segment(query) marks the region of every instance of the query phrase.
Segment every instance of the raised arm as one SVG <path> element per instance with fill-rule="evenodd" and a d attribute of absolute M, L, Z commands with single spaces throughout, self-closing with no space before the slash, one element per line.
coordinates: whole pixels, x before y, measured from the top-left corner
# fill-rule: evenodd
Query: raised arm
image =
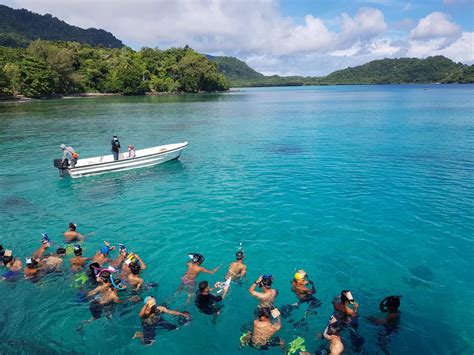
<path fill-rule="evenodd" d="M 249 291 L 250 294 L 257 297 L 260 296 L 260 293 L 256 291 L 255 292 L 256 287 L 262 280 L 263 279 L 261 275 L 254 283 L 250 286 Z"/>
<path fill-rule="evenodd" d="M 146 265 L 139 256 L 140 255 L 134 254 L 138 261 L 139 261 L 141 270 L 142 270 L 146 269 Z"/>

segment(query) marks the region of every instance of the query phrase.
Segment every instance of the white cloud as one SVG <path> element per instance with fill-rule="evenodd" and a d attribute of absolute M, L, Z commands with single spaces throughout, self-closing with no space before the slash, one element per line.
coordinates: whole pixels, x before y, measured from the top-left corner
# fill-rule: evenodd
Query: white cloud
<path fill-rule="evenodd" d="M 444 37 L 450 37 L 448 38 L 458 37 L 461 33 L 461 28 L 457 24 L 450 22 L 448 17 L 446 14 L 439 12 L 433 12 L 424 18 L 420 19 L 416 28 L 413 29 L 410 33 L 410 38 L 415 39 L 428 39 Z"/>
<path fill-rule="evenodd" d="M 438 55 L 443 55 L 453 60 L 453 61 L 474 64 L 474 32 L 463 32 L 460 38 L 449 45 L 441 49 L 439 49 L 445 39 L 432 39 L 425 41 L 410 41 L 406 55 L 412 57 L 424 57 Z"/>
<path fill-rule="evenodd" d="M 334 70 L 357 65 L 376 59 L 407 56 L 424 57 L 430 55 L 443 54 L 455 60 L 472 61 L 472 33 L 461 33 L 460 28 L 443 13 L 435 12 L 420 20 L 414 29 L 416 23 L 409 19 L 389 27 L 381 10 L 369 7 L 362 7 L 354 14 L 343 13 L 331 18 L 322 18 L 315 14 L 307 14 L 302 22 L 283 15 L 276 0 L 82 0 L 0 0 L 4 4 L 17 8 L 25 8 L 42 14 L 49 13 L 69 23 L 86 28 L 91 27 L 102 28 L 111 32 L 125 43 L 136 49 L 144 46 L 164 48 L 188 45 L 202 53 L 237 56 L 258 71 L 267 74 L 294 75 L 324 75 Z M 373 0 L 379 3 L 387 2 L 392 0 Z"/>

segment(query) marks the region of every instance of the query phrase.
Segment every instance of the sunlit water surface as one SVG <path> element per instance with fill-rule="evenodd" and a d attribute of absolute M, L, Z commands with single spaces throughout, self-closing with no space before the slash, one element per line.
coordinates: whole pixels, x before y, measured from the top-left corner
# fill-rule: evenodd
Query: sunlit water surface
<path fill-rule="evenodd" d="M 0 282 L 0 353 L 95 353 L 238 354 L 239 337 L 252 318 L 256 303 L 246 289 L 260 274 L 273 273 L 279 306 L 296 301 L 289 284 L 295 269 L 304 268 L 315 282 L 318 297 L 323 303 L 317 315 L 308 317 L 306 326 L 296 328 L 293 324 L 303 316 L 304 307 L 285 320 L 280 335 L 288 342 L 300 335 L 306 339 L 307 350 L 315 351 L 326 344 L 314 336 L 323 330 L 332 309 L 331 299 L 343 289 L 351 289 L 359 302 L 361 318 L 359 333 L 366 339 L 362 350 L 372 354 L 386 349 L 394 354 L 468 354 L 473 352 L 473 289 L 474 113 L 473 86 L 372 86 L 245 89 L 223 94 L 158 97 L 126 97 L 73 99 L 0 104 L 1 243 L 23 259 L 39 246 L 42 230 L 50 234 L 56 247 L 62 244 L 62 233 L 72 220 L 83 234 L 95 233 L 84 242 L 85 256 L 91 256 L 106 239 L 114 244 L 121 242 L 142 256 L 148 267 L 142 277 L 160 284 L 157 290 L 148 291 L 173 309 L 188 310 L 195 316 L 191 324 L 175 332 L 159 331 L 155 345 L 145 348 L 131 336 L 141 328 L 138 313 L 141 305 L 117 305 L 111 319 L 102 318 L 77 333 L 79 322 L 90 317 L 87 303 L 80 302 L 70 274 L 50 275 L 35 284 L 22 280 L 16 283 Z M 84 157 L 108 154 L 112 134 L 118 134 L 123 145 L 131 143 L 140 148 L 189 140 L 189 146 L 178 161 L 146 169 L 78 179 L 59 179 L 51 160 L 60 156 L 59 144 L 71 144 Z M 240 243 L 244 246 L 250 274 L 243 285 L 233 285 L 216 324 L 185 302 L 185 294 L 173 297 L 185 268 L 188 252 L 203 252 L 209 269 L 222 264 L 222 269 L 214 276 L 200 276 L 198 280 L 221 281 Z M 378 314 L 378 302 L 388 294 L 402 295 L 402 320 L 399 332 L 381 341 L 377 335 L 382 331 L 364 319 Z M 348 334 L 343 335 L 348 354 L 352 352 Z M 254 349 L 244 348 L 239 354 L 256 353 Z"/>

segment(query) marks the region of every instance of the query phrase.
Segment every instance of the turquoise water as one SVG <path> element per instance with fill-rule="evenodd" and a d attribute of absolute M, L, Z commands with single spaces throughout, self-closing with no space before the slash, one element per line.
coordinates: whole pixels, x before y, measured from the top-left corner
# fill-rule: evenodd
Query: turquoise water
<path fill-rule="evenodd" d="M 401 86 L 312 87 L 248 89 L 223 94 L 158 97 L 125 97 L 74 99 L 0 104 L 1 243 L 23 259 L 39 246 L 42 231 L 46 231 L 58 247 L 68 223 L 73 220 L 82 234 L 95 232 L 84 244 L 86 256 L 91 256 L 104 241 L 123 242 L 149 265 L 142 277 L 160 284 L 152 294 L 171 308 L 190 311 L 195 317 L 190 325 L 174 332 L 159 331 L 154 347 L 144 347 L 131 336 L 141 328 L 138 316 L 140 305 L 117 305 L 111 319 L 101 319 L 87 326 L 81 334 L 75 330 L 81 321 L 90 317 L 87 303 L 79 303 L 69 275 L 51 275 L 36 284 L 25 281 L 14 283 L 0 282 L 0 352 L 57 353 L 77 353 L 254 354 L 254 349 L 237 350 L 242 326 L 251 321 L 256 302 L 246 290 L 260 274 L 272 273 L 279 293 L 277 306 L 296 301 L 289 284 L 295 269 L 304 268 L 315 282 L 318 297 L 323 303 L 316 316 L 308 317 L 308 327 L 297 329 L 286 319 L 279 334 L 288 341 L 303 335 L 310 351 L 325 344 L 314 336 L 323 329 L 332 309 L 330 301 L 343 289 L 351 289 L 360 306 L 360 333 L 365 339 L 364 350 L 370 353 L 381 352 L 376 335 L 381 331 L 362 318 L 378 314 L 378 302 L 388 294 L 402 294 L 402 321 L 399 333 L 387 340 L 390 354 L 470 354 L 474 349 L 473 273 L 474 199 L 474 86 Z M 113 133 L 118 134 L 123 145 L 131 143 L 140 148 L 188 140 L 190 144 L 179 160 L 152 168 L 79 179 L 59 179 L 51 160 L 60 156 L 59 144 L 65 142 L 76 148 L 83 157 L 107 154 Z M 220 281 L 240 242 L 244 245 L 249 272 L 245 285 L 233 285 L 216 324 L 185 302 L 185 294 L 172 298 L 186 269 L 187 252 L 203 252 L 208 269 L 222 264 L 222 269 L 214 276 L 199 276 L 199 280 Z M 301 318 L 305 307 L 293 316 L 294 321 Z M 346 350 L 351 353 L 350 341 L 345 335 Z M 280 353 L 275 348 L 266 353 Z"/>

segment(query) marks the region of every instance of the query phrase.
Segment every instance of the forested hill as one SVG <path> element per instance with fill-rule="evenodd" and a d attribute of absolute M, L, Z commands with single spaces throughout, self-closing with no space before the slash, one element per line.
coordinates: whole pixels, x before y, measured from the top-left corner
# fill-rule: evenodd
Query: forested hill
<path fill-rule="evenodd" d="M 99 29 L 90 28 L 84 29 L 70 25 L 48 14 L 44 15 L 37 14 L 24 9 L 17 10 L 0 4 L 0 46 L 17 47 L 26 47 L 35 39 L 52 40 L 73 41 L 94 46 L 101 45 L 108 48 L 119 48 L 123 47 L 123 43 L 109 32 Z"/>
<path fill-rule="evenodd" d="M 244 62 L 234 57 L 226 56 L 215 56 L 207 55 L 208 59 L 216 63 L 219 71 L 225 75 L 229 80 L 241 80 L 246 79 L 251 80 L 264 78 L 264 75 L 256 71 L 250 67 Z"/>
<path fill-rule="evenodd" d="M 409 58 L 375 60 L 360 66 L 336 71 L 324 77 L 311 77 L 293 76 L 287 77 L 274 75 L 266 76 L 257 72 L 235 57 L 215 57 L 207 56 L 218 65 L 218 70 L 226 75 L 232 87 L 255 86 L 287 86 L 320 85 L 395 84 L 422 83 L 474 83 L 474 65 L 467 65 L 455 62 L 443 56 L 429 57 L 425 59 Z"/>
<path fill-rule="evenodd" d="M 474 83 L 474 65 L 469 66 L 459 63 L 455 63 L 451 60 L 443 56 L 435 56 L 424 59 L 410 58 L 391 59 L 375 60 L 363 65 L 334 72 L 319 80 L 319 84 L 378 84 L 401 83 Z"/>

